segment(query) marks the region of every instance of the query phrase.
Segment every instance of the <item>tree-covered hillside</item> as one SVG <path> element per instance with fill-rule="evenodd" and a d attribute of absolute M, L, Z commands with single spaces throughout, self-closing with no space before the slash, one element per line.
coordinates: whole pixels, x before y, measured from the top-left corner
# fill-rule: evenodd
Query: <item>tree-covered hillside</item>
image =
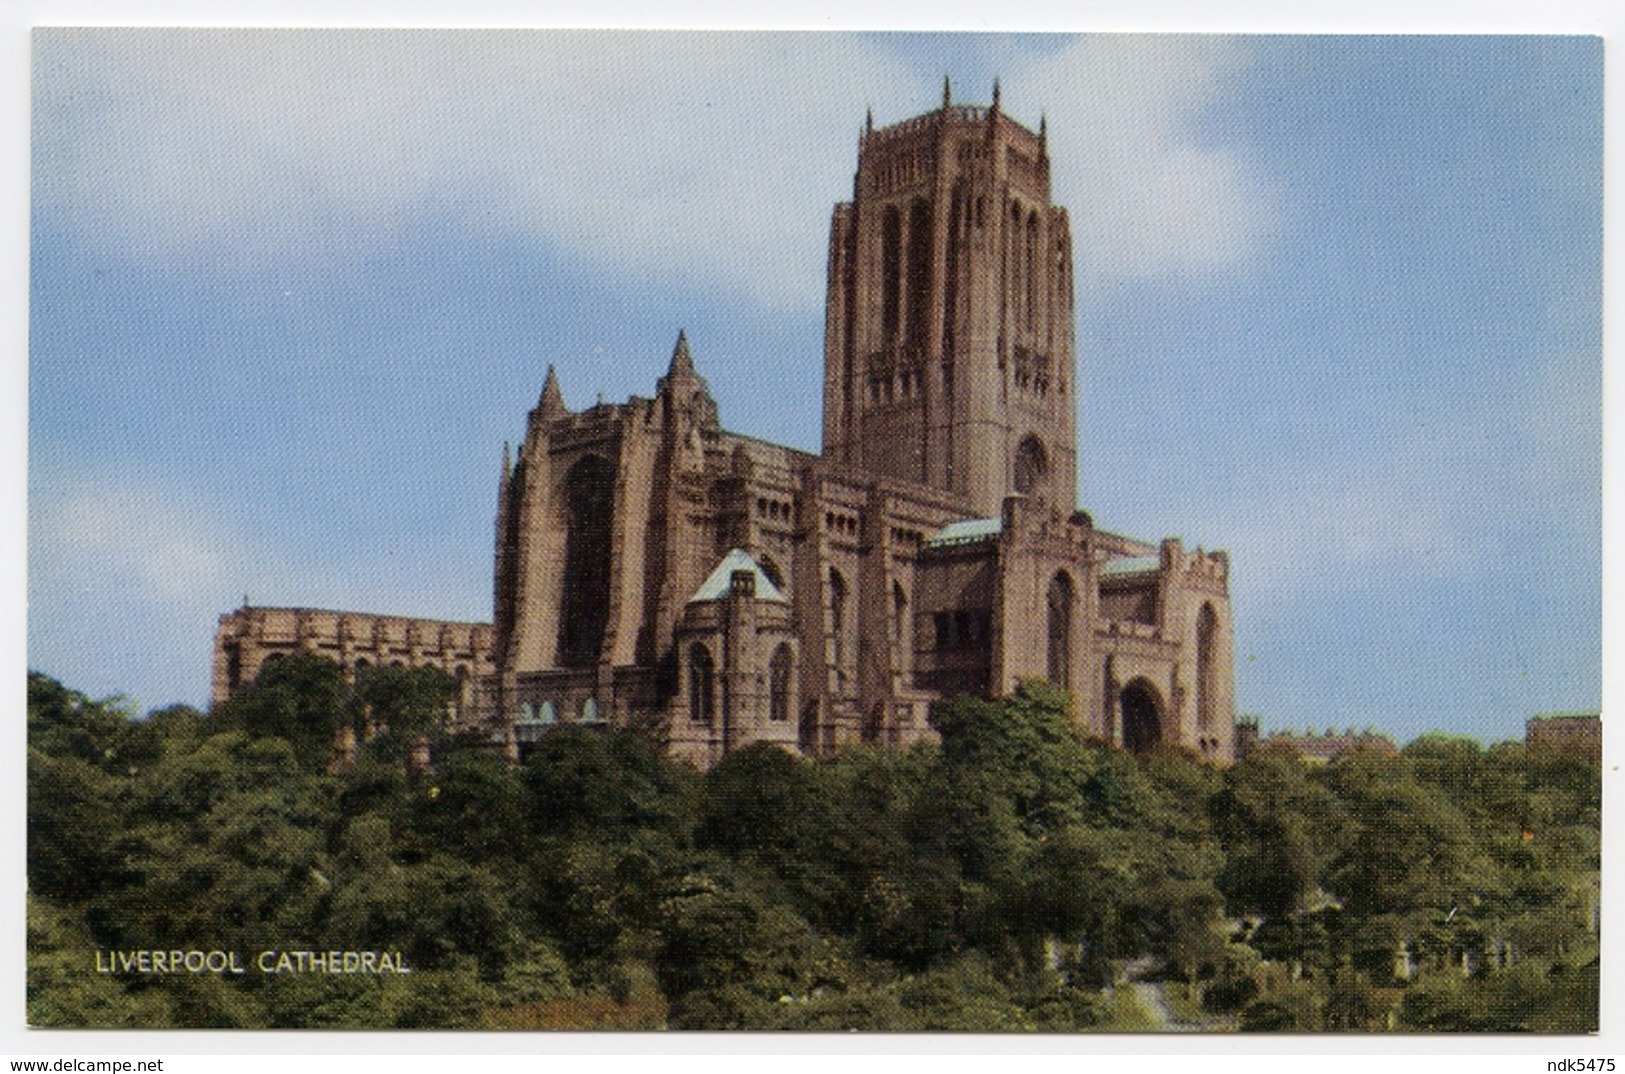
<path fill-rule="evenodd" d="M 1319 768 L 1268 751 L 1222 770 L 1173 752 L 1137 758 L 1075 736 L 1061 695 L 1037 685 L 1002 703 L 957 699 L 932 713 L 943 742 L 891 754 L 856 748 L 814 764 L 767 746 L 740 750 L 704 775 L 667 759 L 644 737 L 560 726 L 520 764 L 438 732 L 450 682 L 430 672 L 376 668 L 352 685 L 320 658 L 288 657 L 211 717 L 180 706 L 135 719 L 116 702 L 91 701 L 43 675 L 29 675 L 28 1021 L 43 1026 L 614 1028 L 1127 1031 L 1159 1028 L 1169 1016 L 1210 1029 L 1588 1032 L 1597 1026 L 1600 773 L 1596 758 L 1430 735 L 1393 757 L 1354 752 Z M 399 951 L 411 974 L 268 973 L 253 964 L 261 950 Z M 132 950 L 236 951 L 249 972 L 98 972 L 98 960 Z M 336 764 L 335 744 L 354 739 L 354 755 Z"/>

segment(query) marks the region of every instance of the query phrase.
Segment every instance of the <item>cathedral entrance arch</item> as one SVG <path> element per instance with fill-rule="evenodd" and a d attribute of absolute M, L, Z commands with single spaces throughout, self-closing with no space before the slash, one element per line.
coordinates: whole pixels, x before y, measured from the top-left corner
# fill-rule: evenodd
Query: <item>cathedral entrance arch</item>
<path fill-rule="evenodd" d="M 1123 746 L 1133 753 L 1143 752 L 1159 744 L 1162 740 L 1162 719 L 1161 706 L 1154 687 L 1144 679 L 1136 679 L 1123 689 L 1120 696 L 1120 706 L 1122 714 Z"/>

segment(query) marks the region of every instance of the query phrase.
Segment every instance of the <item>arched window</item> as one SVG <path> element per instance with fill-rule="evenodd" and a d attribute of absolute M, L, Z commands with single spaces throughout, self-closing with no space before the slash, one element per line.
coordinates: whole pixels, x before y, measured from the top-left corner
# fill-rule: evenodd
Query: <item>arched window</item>
<path fill-rule="evenodd" d="M 1006 279 L 1005 298 L 1010 321 L 1018 325 L 1022 322 L 1020 305 L 1025 289 L 1022 273 L 1024 262 L 1020 246 L 1021 238 L 1021 207 L 1013 202 L 1009 205 L 1009 218 L 1003 243 Z"/>
<path fill-rule="evenodd" d="M 599 709 L 595 698 L 588 697 L 582 704 L 581 711 L 581 720 L 585 723 L 592 723 L 600 721 Z"/>
<path fill-rule="evenodd" d="M 564 482 L 567 518 L 566 549 L 558 644 L 558 665 L 565 667 L 590 666 L 597 662 L 608 616 L 611 541 L 610 536 L 614 475 L 614 469 L 609 461 L 598 455 L 587 455 L 572 467 Z"/>
<path fill-rule="evenodd" d="M 931 212 L 929 203 L 924 199 L 915 199 L 910 212 L 908 243 L 906 332 L 912 353 L 918 354 L 925 346 L 928 307 L 931 287 L 930 255 L 931 251 Z"/>
<path fill-rule="evenodd" d="M 900 670 L 907 672 L 912 662 L 913 634 L 907 595 L 901 584 L 894 580 L 892 588 L 892 609 Z"/>
<path fill-rule="evenodd" d="M 944 298 L 942 310 L 943 353 L 953 353 L 956 336 L 956 312 L 958 304 L 959 249 L 968 241 L 967 235 L 971 225 L 972 207 L 966 191 L 966 181 L 960 178 L 955 185 L 950 206 L 950 232 L 944 253 Z"/>
<path fill-rule="evenodd" d="M 557 716 L 555 707 L 550 700 L 543 700 L 540 705 L 536 715 L 537 722 L 549 724 L 557 722 Z"/>
<path fill-rule="evenodd" d="M 689 696 L 690 718 L 696 722 L 711 724 L 714 718 L 715 684 L 714 664 L 708 649 L 702 644 L 696 643 L 691 647 L 689 657 Z"/>
<path fill-rule="evenodd" d="M 781 643 L 775 651 L 769 666 L 769 682 L 770 686 L 769 707 L 770 721 L 778 723 L 787 723 L 790 718 L 790 713 L 793 659 L 790 647 L 787 643 Z"/>
<path fill-rule="evenodd" d="M 1067 689 L 1071 689 L 1070 672 L 1074 594 L 1074 588 L 1069 576 L 1064 572 L 1058 572 L 1049 586 L 1047 599 L 1048 611 L 1048 645 L 1047 678 L 1051 683 Z"/>
<path fill-rule="evenodd" d="M 240 646 L 235 641 L 224 645 L 227 667 L 226 671 L 228 691 L 234 691 L 241 685 L 242 667 Z"/>
<path fill-rule="evenodd" d="M 1204 603 L 1198 618 L 1197 637 L 1196 705 L 1198 727 L 1206 732 L 1213 727 L 1215 718 L 1217 665 L 1215 648 L 1216 644 L 1217 618 L 1211 604 Z"/>
<path fill-rule="evenodd" d="M 1038 301 L 1038 217 L 1035 211 L 1028 218 L 1025 251 L 1024 279 L 1025 287 L 1024 305 L 1025 317 L 1025 326 L 1030 333 L 1036 328 Z"/>
<path fill-rule="evenodd" d="M 829 574 L 830 626 L 832 641 L 832 659 L 838 669 L 844 662 L 845 609 L 847 600 L 847 588 L 843 577 L 838 570 L 831 568 Z"/>
<path fill-rule="evenodd" d="M 1121 699 L 1123 730 L 1123 746 L 1134 753 L 1142 752 L 1156 746 L 1162 739 L 1161 715 L 1159 703 L 1155 691 L 1145 680 L 1135 680 L 1122 690 Z"/>
<path fill-rule="evenodd" d="M 1048 470 L 1047 454 L 1041 441 L 1034 435 L 1028 435 L 1020 443 L 1015 454 L 1013 477 L 1015 491 L 1020 494 L 1030 494 L 1040 485 Z"/>
<path fill-rule="evenodd" d="M 887 345 L 895 340 L 899 326 L 901 310 L 900 306 L 902 262 L 901 214 L 894 205 L 885 210 L 882 221 L 882 340 Z"/>
<path fill-rule="evenodd" d="M 456 682 L 456 691 L 451 704 L 452 715 L 459 720 L 469 709 L 471 700 L 471 673 L 468 665 L 458 664 L 454 671 Z"/>

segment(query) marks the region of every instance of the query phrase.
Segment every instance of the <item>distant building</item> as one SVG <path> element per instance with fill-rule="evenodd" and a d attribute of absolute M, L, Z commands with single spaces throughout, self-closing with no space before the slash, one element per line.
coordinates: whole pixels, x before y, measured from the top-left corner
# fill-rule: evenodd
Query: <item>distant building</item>
<path fill-rule="evenodd" d="M 1290 753 L 1310 762 L 1325 763 L 1342 754 L 1353 751 L 1373 752 L 1396 757 L 1400 751 L 1391 738 L 1374 732 L 1330 731 L 1322 734 L 1276 731 L 1260 738 L 1256 720 L 1238 721 L 1235 755 L 1238 760 L 1252 753 L 1266 751 Z"/>
<path fill-rule="evenodd" d="M 1565 712 L 1564 713 L 1538 714 L 1526 722 L 1526 748 L 1600 755 L 1602 734 L 1600 712 Z"/>
<path fill-rule="evenodd" d="M 459 720 L 473 719 L 477 704 L 479 684 L 493 674 L 491 625 L 303 608 L 267 608 L 245 606 L 220 617 L 214 644 L 211 702 L 215 705 L 230 698 L 240 687 L 252 682 L 267 665 L 294 652 L 307 652 L 334 660 L 350 675 L 369 666 L 436 667 L 455 677 L 460 685 L 456 708 Z"/>
<path fill-rule="evenodd" d="M 1228 558 L 1168 539 L 1151 544 L 1101 530 L 1075 504 L 1078 376 L 1073 352 L 1072 253 L 1067 211 L 1051 204 L 1047 137 L 1003 115 L 996 86 L 991 107 L 953 105 L 946 85 L 940 109 L 861 135 L 852 201 L 836 206 L 830 231 L 821 454 L 814 455 L 726 431 L 682 333 L 652 397 L 570 411 L 551 368 L 515 458 L 504 448 L 497 507 L 493 623 L 468 667 L 482 672 L 466 721 L 514 752 L 556 723 L 585 722 L 650 729 L 678 756 L 707 767 L 735 748 L 767 740 L 815 756 L 855 741 L 897 747 L 930 736 L 928 704 L 955 693 L 1000 697 L 1033 678 L 1070 690 L 1080 731 L 1136 751 L 1171 743 L 1218 761 L 1233 756 L 1233 680 Z M 233 689 L 267 637 L 226 617 L 217 647 L 217 697 Z M 239 676 L 222 675 L 223 644 L 236 644 Z M 326 644 L 347 665 L 375 653 Z M 438 638 L 436 624 L 419 623 L 416 636 Z"/>

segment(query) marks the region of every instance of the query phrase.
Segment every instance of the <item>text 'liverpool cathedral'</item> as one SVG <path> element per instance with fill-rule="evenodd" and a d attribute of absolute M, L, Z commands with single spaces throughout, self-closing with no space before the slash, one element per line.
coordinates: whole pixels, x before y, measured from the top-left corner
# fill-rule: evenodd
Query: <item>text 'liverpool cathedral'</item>
<path fill-rule="evenodd" d="M 1098 529 L 1074 504 L 1077 476 L 1071 244 L 1066 210 L 1051 204 L 1046 139 L 1002 115 L 996 86 L 991 108 L 952 105 L 862 135 L 852 202 L 835 206 L 829 243 L 822 454 L 814 455 L 727 432 L 682 334 L 652 397 L 570 411 L 551 369 L 516 458 L 504 457 L 498 496 L 493 625 L 457 624 L 338 612 L 247 607 L 223 617 L 215 648 L 214 699 L 222 700 L 281 652 L 325 653 L 350 670 L 369 663 L 436 664 L 465 680 L 458 717 L 516 753 L 556 724 L 588 722 L 646 728 L 667 740 L 671 753 L 705 767 L 747 743 L 769 741 L 816 756 L 857 741 L 897 747 L 930 735 L 928 704 L 949 694 L 1004 695 L 1029 678 L 1065 686 L 1081 730 L 1136 751 L 1164 741 L 1225 761 L 1233 752 L 1232 643 L 1225 554 L 1186 551 L 1177 539 L 1150 545 Z"/>

